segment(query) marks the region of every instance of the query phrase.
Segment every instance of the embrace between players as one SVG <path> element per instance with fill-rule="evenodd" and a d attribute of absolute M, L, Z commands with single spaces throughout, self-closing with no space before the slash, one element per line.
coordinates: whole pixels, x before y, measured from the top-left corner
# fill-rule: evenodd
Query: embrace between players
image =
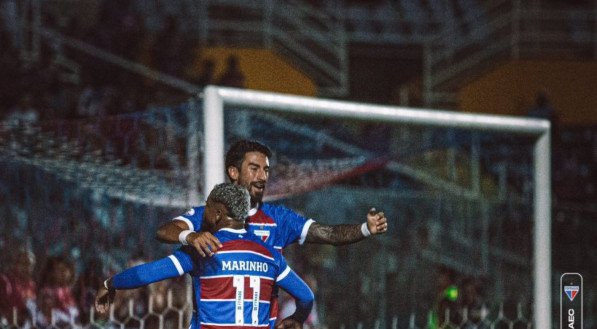
<path fill-rule="evenodd" d="M 191 321 L 191 329 L 205 328 L 301 328 L 313 305 L 313 293 L 303 280 L 289 268 L 280 252 L 294 242 L 342 245 L 360 241 L 371 235 L 387 232 L 387 221 L 383 213 L 370 209 L 366 215 L 367 221 L 361 224 L 324 225 L 304 217 L 285 207 L 262 202 L 267 181 L 269 177 L 269 159 L 272 153 L 268 147 L 255 141 L 242 140 L 232 145 L 226 154 L 225 164 L 227 175 L 232 183 L 217 184 L 209 195 L 205 206 L 195 207 L 160 227 L 156 237 L 164 243 L 183 243 L 174 254 L 159 260 L 130 268 L 109 278 L 97 292 L 95 306 L 99 313 L 107 312 L 117 290 L 135 288 L 155 282 L 189 273 L 193 280 L 195 309 Z M 295 314 L 276 322 L 278 312 L 277 293 L 278 286 L 288 292 L 297 301 Z"/>

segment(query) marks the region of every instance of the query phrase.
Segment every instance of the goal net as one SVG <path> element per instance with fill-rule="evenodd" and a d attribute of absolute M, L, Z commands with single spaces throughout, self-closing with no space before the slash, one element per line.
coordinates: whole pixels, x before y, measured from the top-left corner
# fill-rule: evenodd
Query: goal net
<path fill-rule="evenodd" d="M 316 296 L 320 322 L 330 327 L 447 328 L 532 326 L 540 329 L 552 326 L 549 224 L 549 125 L 543 121 L 353 103 L 225 88 L 207 87 L 201 100 L 191 100 L 179 106 L 150 109 L 137 113 L 84 120 L 54 121 L 26 127 L 0 125 L 0 214 L 5 220 L 0 225 L 0 248 L 5 251 L 21 246 L 33 250 L 41 263 L 45 255 L 68 255 L 82 272 L 89 263 L 100 262 L 103 274 L 122 269 L 131 258 L 153 259 L 167 255 L 174 247 L 155 242 L 156 227 L 205 200 L 206 191 L 224 180 L 224 152 L 231 143 L 244 137 L 261 141 L 274 151 L 271 174 L 266 193 L 267 200 L 285 205 L 324 224 L 360 223 L 371 206 L 383 210 L 390 223 L 388 233 L 350 246 L 336 247 L 317 245 L 294 246 L 284 251 L 295 271 L 317 280 Z"/>
<path fill-rule="evenodd" d="M 99 255 L 107 266 L 125 263 L 132 254 L 141 253 L 149 257 L 160 248 L 153 236 L 159 222 L 173 209 L 182 209 L 189 206 L 197 188 L 189 183 L 194 176 L 189 174 L 188 163 L 193 152 L 188 152 L 188 138 L 192 117 L 188 114 L 197 112 L 198 103 L 191 101 L 176 107 L 154 108 L 138 113 L 89 119 L 42 122 L 35 126 L 0 125 L 0 175 L 2 202 L 1 213 L 6 220 L 2 222 L 2 248 L 28 247 L 38 254 L 69 254 L 84 263 Z"/>
<path fill-rule="evenodd" d="M 275 150 L 270 198 L 283 195 L 282 201 L 308 216 L 327 224 L 356 223 L 362 221 L 368 208 L 372 206 L 384 209 L 390 222 L 390 233 L 377 239 L 342 248 L 315 246 L 289 251 L 289 257 L 297 262 L 299 269 L 316 274 L 327 326 L 414 328 L 427 326 L 432 328 L 501 327 L 550 327 L 552 322 L 550 244 L 550 178 L 549 123 L 539 120 L 373 105 L 223 88 L 208 87 L 205 91 L 204 108 L 205 135 L 204 165 L 206 188 L 224 179 L 222 160 L 226 144 L 240 136 L 261 140 Z M 327 174 L 325 166 L 310 175 L 287 170 L 289 165 L 312 161 L 317 158 L 316 166 L 329 162 L 345 161 L 351 165 L 337 175 Z"/>

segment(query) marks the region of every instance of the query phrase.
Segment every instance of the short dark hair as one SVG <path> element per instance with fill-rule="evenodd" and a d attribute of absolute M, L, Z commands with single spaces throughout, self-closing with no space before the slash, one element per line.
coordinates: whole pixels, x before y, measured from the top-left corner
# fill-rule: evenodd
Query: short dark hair
<path fill-rule="evenodd" d="M 265 155 L 269 158 L 271 158 L 272 154 L 271 150 L 265 145 L 259 142 L 252 140 L 239 140 L 230 146 L 230 147 L 226 154 L 225 161 L 225 168 L 227 175 L 229 166 L 233 166 L 240 170 L 245 154 L 249 152 L 259 152 Z"/>
<path fill-rule="evenodd" d="M 236 184 L 230 183 L 222 183 L 215 186 L 210 193 L 208 198 L 215 202 L 223 204 L 228 211 L 228 216 L 234 219 L 234 220 L 244 222 L 248 214 L 250 207 L 250 196 L 247 189 Z"/>

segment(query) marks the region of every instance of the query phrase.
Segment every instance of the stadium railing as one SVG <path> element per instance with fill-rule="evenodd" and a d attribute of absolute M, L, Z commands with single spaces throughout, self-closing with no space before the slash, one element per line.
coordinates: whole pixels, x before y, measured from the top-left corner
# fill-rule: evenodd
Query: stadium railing
<path fill-rule="evenodd" d="M 0 327 L 17 329 L 36 328 L 60 329 L 69 328 L 108 328 L 171 329 L 181 329 L 188 328 L 193 306 L 189 299 L 184 304 L 176 303 L 172 290 L 168 290 L 166 304 L 156 307 L 156 296 L 149 296 L 147 300 L 122 300 L 119 304 L 120 312 L 111 304 L 109 314 L 99 315 L 92 306 L 86 313 L 89 320 L 83 322 L 78 318 L 72 318 L 68 321 L 58 321 L 53 312 L 48 324 L 32 323 L 31 319 L 18 319 L 16 309 L 12 319 L 0 318 Z M 498 305 L 492 313 L 485 305 L 471 309 L 464 307 L 453 309 L 446 308 L 443 315 L 436 314 L 431 310 L 424 314 L 411 313 L 404 316 L 392 315 L 387 319 L 385 328 L 392 329 L 460 329 L 519 328 L 529 328 L 531 323 L 529 314 L 525 314 L 523 305 L 519 303 L 515 305 L 516 310 L 511 314 L 506 315 L 503 304 Z M 382 329 L 382 319 L 374 319 L 370 322 L 360 321 L 353 323 L 341 323 L 339 328 L 348 329 L 357 328 L 355 329 L 369 328 Z M 309 328 L 328 328 L 324 321 L 317 326 Z"/>

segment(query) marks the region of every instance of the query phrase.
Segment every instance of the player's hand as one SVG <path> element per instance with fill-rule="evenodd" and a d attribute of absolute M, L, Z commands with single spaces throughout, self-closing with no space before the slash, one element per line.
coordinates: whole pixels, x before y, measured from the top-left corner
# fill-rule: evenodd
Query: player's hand
<path fill-rule="evenodd" d="M 211 256 L 222 246 L 219 240 L 213 235 L 209 232 L 193 232 L 187 236 L 187 240 L 188 244 L 193 246 L 198 252 L 202 257 Z"/>
<path fill-rule="evenodd" d="M 388 229 L 388 225 L 387 220 L 384 213 L 375 209 L 376 208 L 371 208 L 367 215 L 367 226 L 369 230 L 372 235 L 381 234 L 385 233 Z"/>
<path fill-rule="evenodd" d="M 95 301 L 95 308 L 98 313 L 102 314 L 106 314 L 110 308 L 110 304 L 113 302 L 115 295 L 116 290 L 108 290 L 102 285 L 98 290 L 96 294 Z"/>
<path fill-rule="evenodd" d="M 278 323 L 275 327 L 275 329 L 302 329 L 302 323 L 299 322 L 291 317 L 287 317 Z"/>

